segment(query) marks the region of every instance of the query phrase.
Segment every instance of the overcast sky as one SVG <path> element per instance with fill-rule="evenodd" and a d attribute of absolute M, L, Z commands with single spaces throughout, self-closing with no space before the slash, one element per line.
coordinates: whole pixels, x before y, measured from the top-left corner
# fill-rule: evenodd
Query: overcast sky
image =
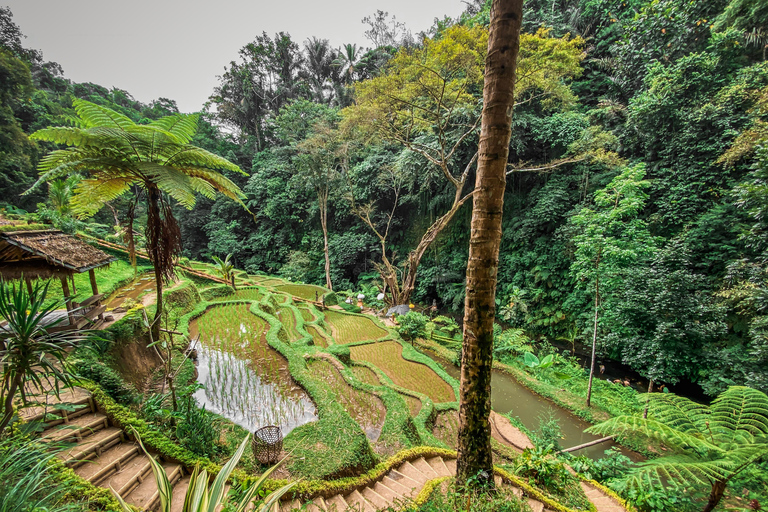
<path fill-rule="evenodd" d="M 430 27 L 434 18 L 446 15 L 455 17 L 465 8 L 461 0 L 292 0 L 252 1 L 220 0 L 213 2 L 196 0 L 0 0 L 11 8 L 15 22 L 27 37 L 23 46 L 41 50 L 46 60 L 58 62 L 63 68 L 66 77 L 77 82 L 93 82 L 108 88 L 115 87 L 125 90 L 144 103 L 162 97 L 173 98 L 184 113 L 199 110 L 212 92 L 226 65 L 237 58 L 238 50 L 263 31 L 271 35 L 286 30 L 299 44 L 311 35 L 328 39 L 334 47 L 349 43 L 370 46 L 363 34 L 366 27 L 361 23 L 363 17 L 373 14 L 376 9 L 387 11 L 405 24 L 414 34 Z"/>

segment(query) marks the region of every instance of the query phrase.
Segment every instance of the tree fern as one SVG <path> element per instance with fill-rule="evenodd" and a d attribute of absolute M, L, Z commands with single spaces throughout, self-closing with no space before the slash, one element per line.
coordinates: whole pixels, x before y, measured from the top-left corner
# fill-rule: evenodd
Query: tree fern
<path fill-rule="evenodd" d="M 619 416 L 594 426 L 588 432 L 605 435 L 639 435 L 663 444 L 672 454 L 641 463 L 632 471 L 622 484 L 648 491 L 663 485 L 709 485 L 711 489 L 704 511 L 709 512 L 719 503 L 729 481 L 744 469 L 768 456 L 768 396 L 757 390 L 745 387 L 731 387 L 715 399 L 709 407 L 672 394 L 654 394 L 641 397 L 642 402 L 648 400 L 649 414 L 647 419 L 635 416 Z"/>

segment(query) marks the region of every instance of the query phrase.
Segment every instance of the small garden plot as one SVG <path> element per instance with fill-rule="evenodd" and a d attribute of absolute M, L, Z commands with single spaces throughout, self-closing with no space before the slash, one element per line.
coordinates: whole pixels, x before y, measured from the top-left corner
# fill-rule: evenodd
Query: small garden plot
<path fill-rule="evenodd" d="M 422 403 L 418 398 L 402 393 L 399 394 L 405 401 L 409 409 L 411 417 L 416 417 L 421 409 Z"/>
<path fill-rule="evenodd" d="M 379 437 L 386 413 L 386 409 L 381 399 L 374 395 L 354 388 L 347 383 L 337 369 L 327 361 L 316 360 L 308 363 L 307 367 L 314 377 L 326 384 L 331 391 L 336 395 L 336 399 L 350 415 L 359 424 L 370 440 L 375 442 Z"/>
<path fill-rule="evenodd" d="M 298 332 L 295 314 L 291 307 L 278 308 L 276 315 L 282 324 L 287 333 L 289 342 L 296 342 L 304 336 Z"/>
<path fill-rule="evenodd" d="M 335 339 L 338 344 L 347 344 L 361 341 L 374 340 L 381 338 L 389 333 L 386 330 L 378 326 L 370 319 L 364 316 L 354 315 L 342 313 L 334 310 L 327 310 L 325 313 L 326 320 L 333 328 L 333 334 Z"/>
<path fill-rule="evenodd" d="M 326 348 L 328 345 L 326 340 L 314 326 L 305 326 L 307 333 L 311 335 L 313 339 L 314 345 L 318 347 Z"/>
<path fill-rule="evenodd" d="M 198 351 L 198 381 L 205 387 L 194 394 L 195 398 L 208 409 L 225 417 L 250 431 L 268 425 L 279 425 L 285 434 L 298 426 L 317 419 L 315 408 L 308 396 L 293 380 L 284 357 L 268 345 L 265 335 L 269 325 L 263 320 L 249 312 L 249 304 L 213 306 L 201 316 L 190 323 L 190 334 L 193 339 L 199 338 Z"/>
<path fill-rule="evenodd" d="M 379 380 L 374 371 L 366 367 L 362 366 L 352 366 L 351 368 L 352 372 L 356 375 L 359 380 L 364 383 L 375 386 L 380 386 L 381 384 Z"/>
<path fill-rule="evenodd" d="M 397 385 L 427 395 L 436 403 L 455 401 L 453 388 L 426 365 L 406 360 L 402 357 L 402 346 L 393 340 L 382 342 L 350 347 L 351 357 L 353 361 L 367 361 L 378 367 Z"/>
<path fill-rule="evenodd" d="M 457 440 L 459 422 L 458 411 L 454 410 L 450 410 L 439 413 L 435 420 L 432 432 L 435 437 L 446 444 L 450 448 L 455 450 L 458 446 L 458 438 Z"/>
<path fill-rule="evenodd" d="M 316 301 L 320 301 L 323 295 L 329 291 L 324 288 L 313 285 L 288 284 L 288 285 L 275 286 L 277 290 L 308 300 Z"/>

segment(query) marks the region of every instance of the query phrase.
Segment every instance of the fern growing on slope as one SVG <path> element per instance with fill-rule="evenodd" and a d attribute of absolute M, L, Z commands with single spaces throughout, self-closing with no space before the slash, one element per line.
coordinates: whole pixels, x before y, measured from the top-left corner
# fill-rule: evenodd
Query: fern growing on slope
<path fill-rule="evenodd" d="M 649 414 L 647 419 L 635 416 L 619 416 L 589 428 L 588 432 L 605 435 L 637 434 L 664 444 L 673 454 L 644 462 L 629 474 L 625 482 L 628 487 L 649 490 L 663 486 L 665 482 L 671 485 L 689 485 L 710 486 L 710 493 L 703 512 L 710 512 L 718 505 L 730 480 L 744 469 L 768 456 L 768 396 L 760 391 L 745 387 L 731 387 L 707 406 L 673 394 L 652 394 L 641 398 L 649 401 Z"/>

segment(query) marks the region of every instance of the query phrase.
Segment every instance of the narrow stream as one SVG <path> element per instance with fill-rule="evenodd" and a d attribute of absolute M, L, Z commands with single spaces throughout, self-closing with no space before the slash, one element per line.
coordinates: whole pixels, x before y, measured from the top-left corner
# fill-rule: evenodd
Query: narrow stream
<path fill-rule="evenodd" d="M 496 413 L 505 414 L 510 412 L 515 416 L 530 430 L 534 431 L 538 429 L 540 423 L 539 418 L 548 418 L 550 414 L 557 420 L 563 437 L 559 444 L 564 448 L 579 445 L 602 437 L 585 433 L 584 429 L 588 428 L 590 424 L 566 410 L 557 406 L 548 400 L 534 393 L 518 383 L 512 376 L 497 370 L 493 370 L 491 382 L 491 396 L 492 408 Z M 612 442 L 607 442 L 572 453 L 576 455 L 586 455 L 594 459 L 603 457 L 604 451 L 612 447 L 616 447 L 624 454 L 635 460 L 641 460 L 640 455 L 624 448 Z M 430 351 L 429 356 L 442 365 L 447 373 L 459 381 L 461 369 Z"/>

